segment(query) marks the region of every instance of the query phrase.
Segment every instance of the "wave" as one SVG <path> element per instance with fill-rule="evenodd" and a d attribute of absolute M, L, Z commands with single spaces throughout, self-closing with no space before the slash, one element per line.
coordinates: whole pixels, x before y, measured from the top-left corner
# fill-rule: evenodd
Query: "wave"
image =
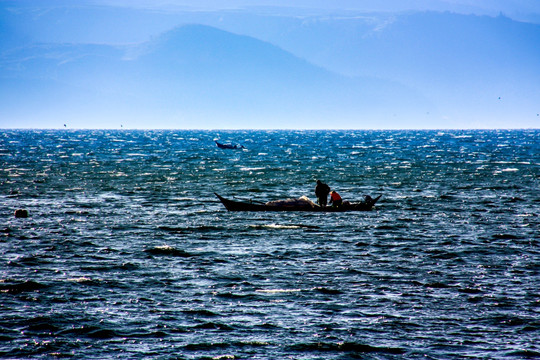
<path fill-rule="evenodd" d="M 540 326 L 536 316 L 538 279 L 538 204 L 536 167 L 540 132 L 513 132 L 511 146 L 494 150 L 498 140 L 489 133 L 467 132 L 472 138 L 492 140 L 483 144 L 437 138 L 435 132 L 244 132 L 244 137 L 253 137 L 253 150 L 240 156 L 209 151 L 203 140 L 214 146 L 212 132 L 117 132 L 113 136 L 130 141 L 111 144 L 111 136 L 101 132 L 25 132 L 0 133 L 5 181 L 0 181 L 0 343 L 0 358 L 109 358 L 121 355 L 126 358 L 280 358 L 331 359 L 379 358 L 534 357 L 538 350 L 534 346 Z M 317 178 L 327 182 L 347 200 L 365 193 L 385 193 L 377 210 L 369 213 L 325 214 L 227 212 L 215 197 L 214 191 L 239 198 L 268 200 L 312 195 Z M 16 208 L 27 208 L 32 216 L 26 220 L 13 218 Z M 492 161 L 516 160 L 507 165 L 492 165 Z M 68 153 L 93 155 L 61 158 Z M 186 139 L 199 138 L 196 144 Z"/>
<path fill-rule="evenodd" d="M 500 234 L 496 234 L 492 235 L 492 239 L 497 240 L 512 240 L 523 239 L 523 237 L 521 236 L 511 234 L 503 233 L 498 233 Z"/>
<path fill-rule="evenodd" d="M 37 282 L 30 280 L 22 281 L 4 280 L 0 280 L 0 292 L 11 294 L 18 294 L 28 292 L 32 292 L 39 291 L 48 287 L 47 285 Z"/>
<path fill-rule="evenodd" d="M 31 256 L 26 256 L 18 257 L 17 259 L 8 261 L 7 265 L 9 266 L 20 267 L 30 267 L 35 266 L 33 267 L 44 265 L 51 263 L 51 261 L 49 260 L 45 260 L 48 258 L 52 258 L 50 256 L 38 255 L 29 255 Z"/>
<path fill-rule="evenodd" d="M 220 316 L 220 315 L 214 312 L 204 309 L 192 309 L 188 310 L 184 310 L 181 312 L 187 315 L 191 315 L 205 317 L 215 317 Z"/>
<path fill-rule="evenodd" d="M 280 224 L 272 223 L 270 224 L 259 224 L 249 225 L 250 228 L 259 229 L 303 229 L 301 228 L 310 229 L 318 229 L 321 227 L 313 225 L 295 224 Z"/>
<path fill-rule="evenodd" d="M 183 349 L 189 351 L 202 351 L 213 350 L 228 349 L 259 348 L 263 348 L 272 344 L 264 341 L 233 341 L 231 342 L 209 342 L 193 343 L 183 346 Z M 216 359 L 220 358 L 227 359 L 227 357 L 212 357 Z M 237 357 L 231 357 L 234 359 Z"/>
<path fill-rule="evenodd" d="M 201 330 L 199 329 L 208 330 L 229 331 L 235 330 L 234 329 L 234 327 L 228 325 L 223 323 L 215 322 L 205 322 L 200 324 L 193 326 L 193 329 Z"/>
<path fill-rule="evenodd" d="M 356 353 L 372 353 L 389 354 L 400 355 L 405 353 L 405 349 L 394 347 L 378 347 L 355 342 L 329 343 L 318 342 L 314 343 L 301 343 L 287 346 L 288 350 L 296 352 L 333 352 Z"/>
<path fill-rule="evenodd" d="M 203 225 L 201 226 L 189 227 L 167 226 L 158 226 L 158 229 L 161 230 L 173 233 L 188 234 L 196 233 L 217 232 L 223 231 L 228 229 L 226 227 L 218 226 L 211 226 Z"/>
<path fill-rule="evenodd" d="M 105 328 L 101 326 L 87 325 L 84 325 L 76 327 L 59 331 L 57 335 L 67 335 L 84 336 L 93 339 L 111 339 L 123 336 L 123 334 L 111 329 Z"/>
<path fill-rule="evenodd" d="M 190 257 L 196 256 L 183 250 L 174 248 L 174 247 L 167 245 L 161 245 L 163 246 L 158 246 L 148 249 L 147 249 L 143 251 L 152 255 L 161 255 L 177 257 L 181 257 L 185 258 Z"/>
<path fill-rule="evenodd" d="M 291 293 L 295 293 L 300 292 L 303 290 L 301 289 L 260 289 L 255 291 L 258 293 L 272 294 Z"/>

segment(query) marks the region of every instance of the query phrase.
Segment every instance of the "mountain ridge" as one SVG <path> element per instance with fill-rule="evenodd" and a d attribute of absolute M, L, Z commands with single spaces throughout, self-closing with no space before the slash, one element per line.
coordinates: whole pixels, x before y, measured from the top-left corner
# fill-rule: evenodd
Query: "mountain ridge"
<path fill-rule="evenodd" d="M 64 89 L 48 100 L 47 108 L 71 109 L 75 117 L 77 104 L 87 112 L 101 117 L 122 116 L 134 120 L 138 117 L 152 118 L 152 112 L 164 119 L 154 123 L 161 126 L 191 127 L 203 123 L 207 126 L 235 126 L 264 122 L 275 126 L 275 118 L 284 117 L 280 124 L 287 125 L 300 118 L 298 127 L 310 126 L 317 118 L 341 127 L 360 128 L 403 128 L 407 121 L 414 120 L 421 127 L 439 127 L 449 123 L 454 127 L 504 127 L 510 119 L 517 119 L 526 127 L 538 126 L 540 90 L 536 83 L 540 70 L 540 25 L 520 23 L 501 16 L 495 18 L 447 13 L 418 13 L 373 15 L 356 19 L 321 18 L 251 17 L 246 13 L 227 13 L 218 18 L 212 14 L 191 14 L 190 24 L 182 24 L 140 43 L 127 45 L 53 44 L 22 43 L 0 52 L 0 77 L 7 79 L 24 79 L 30 87 L 32 79 L 40 79 L 38 87 L 47 88 L 46 93 L 54 93 L 55 83 Z M 17 90 L 19 94 L 0 99 L 0 111 L 9 117 L 9 108 L 36 102 L 29 96 L 36 91 Z M 98 112 L 85 104 L 85 97 L 95 104 L 94 109 L 109 109 Z M 0 90 L 7 94 L 10 90 L 0 83 Z M 23 85 L 10 88 L 22 89 Z"/>
<path fill-rule="evenodd" d="M 32 77 L 44 90 L 45 102 L 52 105 L 57 102 L 58 113 L 65 113 L 66 109 L 72 107 L 75 119 L 77 107 L 98 117 L 116 116 L 124 110 L 127 117 L 144 116 L 149 119 L 154 115 L 174 122 L 175 116 L 179 127 L 192 127 L 203 119 L 217 126 L 236 126 L 247 118 L 256 128 L 262 122 L 280 124 L 285 127 L 293 120 L 306 127 L 311 127 L 315 119 L 323 121 L 337 117 L 337 123 L 369 112 L 374 114 L 373 107 L 379 112 L 404 112 L 404 106 L 411 103 L 424 103 L 422 97 L 399 84 L 374 78 L 348 78 L 313 65 L 271 44 L 252 38 L 201 25 L 184 25 L 153 39 L 137 48 L 131 47 L 131 56 L 115 47 L 88 45 L 61 45 L 37 48 L 34 54 L 24 53 L 23 63 L 31 58 L 32 66 L 19 65 L 21 75 L 32 88 Z M 21 86 L 19 97 L 24 100 L 25 96 Z M 19 96 L 10 96 L 11 102 Z M 36 100 L 26 98 L 31 104 Z"/>

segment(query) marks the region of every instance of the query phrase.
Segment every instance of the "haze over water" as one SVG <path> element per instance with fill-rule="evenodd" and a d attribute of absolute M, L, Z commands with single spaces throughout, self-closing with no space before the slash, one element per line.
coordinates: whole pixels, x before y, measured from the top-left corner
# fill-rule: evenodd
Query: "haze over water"
<path fill-rule="evenodd" d="M 539 358 L 539 221 L 540 130 L 482 131 L 108 131 L 1 130 L 0 139 L 0 358 L 89 358 L 270 359 Z M 382 195 L 375 211 L 363 213 L 228 213 L 213 194 L 264 201 L 305 195 L 313 199 L 316 179 L 324 180 L 346 200 L 360 200 L 364 194 Z M 246 150 L 220 150 L 213 139 L 245 145 Z M 18 208 L 27 209 L 30 217 L 17 220 L 12 213 Z"/>

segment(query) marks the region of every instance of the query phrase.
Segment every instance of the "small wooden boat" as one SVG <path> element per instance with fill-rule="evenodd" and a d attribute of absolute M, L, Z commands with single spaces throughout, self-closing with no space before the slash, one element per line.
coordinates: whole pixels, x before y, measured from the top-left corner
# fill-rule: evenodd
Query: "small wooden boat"
<path fill-rule="evenodd" d="M 361 202 L 345 202 L 341 205 L 337 207 L 330 206 L 322 207 L 318 205 L 304 196 L 298 199 L 290 199 L 273 201 L 265 203 L 250 201 L 241 201 L 226 199 L 216 193 L 215 194 L 228 211 L 292 211 L 315 212 L 337 212 L 360 211 L 368 211 L 372 210 L 377 201 L 381 198 L 382 194 L 373 199 L 369 195 Z"/>
<path fill-rule="evenodd" d="M 214 140 L 219 149 L 242 149 L 246 148 L 242 145 L 240 145 L 234 144 L 236 145 L 229 144 L 225 144 L 217 142 L 219 141 Z"/>

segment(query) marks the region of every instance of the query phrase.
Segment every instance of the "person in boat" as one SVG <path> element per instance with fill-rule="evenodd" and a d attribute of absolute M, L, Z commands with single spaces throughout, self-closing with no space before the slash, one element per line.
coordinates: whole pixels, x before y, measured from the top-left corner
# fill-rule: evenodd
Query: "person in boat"
<path fill-rule="evenodd" d="M 319 180 L 317 180 L 317 184 L 315 189 L 315 193 L 318 200 L 317 199 L 318 204 L 322 207 L 324 207 L 327 205 L 327 201 L 328 195 L 330 192 L 330 187 L 326 184 L 322 182 Z"/>
<path fill-rule="evenodd" d="M 343 202 L 341 196 L 335 191 L 331 191 L 330 196 L 330 205 L 331 203 L 333 207 L 337 207 L 341 206 Z"/>

